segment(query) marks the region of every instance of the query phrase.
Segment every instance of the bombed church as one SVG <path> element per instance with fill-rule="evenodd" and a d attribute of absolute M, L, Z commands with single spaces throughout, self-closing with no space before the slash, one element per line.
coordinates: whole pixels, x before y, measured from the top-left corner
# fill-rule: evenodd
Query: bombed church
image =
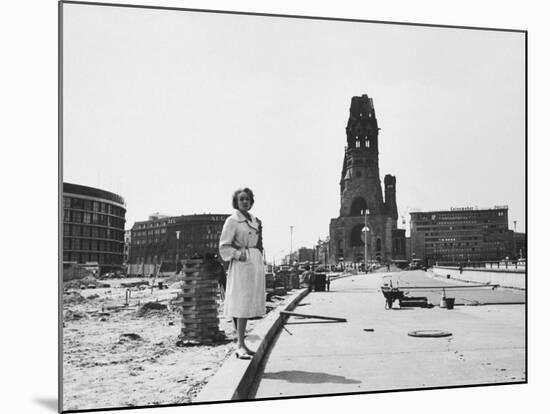
<path fill-rule="evenodd" d="M 384 178 L 384 194 L 382 191 L 379 170 L 379 129 L 372 98 L 365 95 L 352 97 L 349 117 L 346 129 L 347 144 L 345 148 L 340 183 L 340 211 L 338 217 L 330 220 L 330 260 L 332 264 L 343 263 L 361 263 L 365 261 L 365 251 L 369 262 L 389 263 L 394 260 L 401 260 L 405 258 L 405 230 L 397 228 L 398 214 L 396 202 L 396 177 L 388 174 Z M 367 230 L 365 233 L 365 221 Z"/>

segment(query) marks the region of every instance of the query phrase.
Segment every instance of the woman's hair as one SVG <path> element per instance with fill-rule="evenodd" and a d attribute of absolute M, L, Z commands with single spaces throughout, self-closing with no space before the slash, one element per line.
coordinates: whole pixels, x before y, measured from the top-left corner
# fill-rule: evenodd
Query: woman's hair
<path fill-rule="evenodd" d="M 236 190 L 233 194 L 232 203 L 232 205 L 234 209 L 238 209 L 238 204 L 237 199 L 238 201 L 238 195 L 242 192 L 243 192 L 247 193 L 250 199 L 250 206 L 251 208 L 254 204 L 254 195 L 252 191 L 252 190 L 247 187 L 244 188 L 240 188 Z"/>

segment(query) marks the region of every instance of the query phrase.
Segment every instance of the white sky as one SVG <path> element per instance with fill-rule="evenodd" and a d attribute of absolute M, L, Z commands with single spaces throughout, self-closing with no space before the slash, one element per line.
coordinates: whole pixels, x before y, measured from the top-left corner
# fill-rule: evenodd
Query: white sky
<path fill-rule="evenodd" d="M 351 96 L 367 94 L 373 98 L 379 124 L 380 175 L 396 174 L 398 213 L 403 216 L 412 208 L 427 210 L 466 206 L 490 207 L 508 204 L 510 224 L 516 219 L 518 231 L 525 231 L 524 35 L 516 33 L 293 19 L 89 6 L 64 5 L 64 104 L 63 181 L 103 188 L 121 194 L 127 202 L 127 227 L 157 211 L 169 215 L 231 212 L 231 193 L 239 186 L 250 186 L 257 195 L 253 213 L 264 221 L 264 238 L 268 259 L 280 257 L 290 249 L 290 225 L 294 226 L 293 247 L 307 246 L 328 235 L 329 220 L 339 214 L 339 182 Z"/>

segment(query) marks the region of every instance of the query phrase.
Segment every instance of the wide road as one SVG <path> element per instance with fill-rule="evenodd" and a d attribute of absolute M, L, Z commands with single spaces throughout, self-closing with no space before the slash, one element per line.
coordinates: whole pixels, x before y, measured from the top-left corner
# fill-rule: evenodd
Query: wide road
<path fill-rule="evenodd" d="M 525 381 L 525 306 L 520 304 L 473 306 L 458 306 L 451 310 L 438 308 L 440 293 L 435 294 L 435 308 L 409 308 L 385 310 L 385 302 L 379 288 L 392 277 L 393 283 L 417 285 L 455 284 L 444 279 L 435 279 L 422 270 L 388 274 L 380 273 L 347 277 L 332 282 L 330 292 L 313 292 L 304 298 L 294 312 L 346 318 L 344 323 L 294 317 L 289 318 L 267 357 L 267 361 L 251 398 L 328 394 L 460 385 L 520 382 Z M 519 292 L 487 290 L 475 300 L 479 302 L 496 303 L 504 294 L 509 302 L 520 302 L 524 296 Z M 419 338 L 408 336 L 409 332 L 417 330 L 439 330 L 451 332 L 453 336 L 441 338 Z M 509 300 L 508 295 L 518 295 L 519 300 Z"/>

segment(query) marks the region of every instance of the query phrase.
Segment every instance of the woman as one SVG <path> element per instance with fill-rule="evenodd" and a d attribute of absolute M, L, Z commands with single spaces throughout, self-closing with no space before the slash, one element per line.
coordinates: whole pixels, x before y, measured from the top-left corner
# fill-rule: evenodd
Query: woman
<path fill-rule="evenodd" d="M 219 249 L 222 260 L 230 261 L 227 276 L 227 282 L 224 305 L 224 315 L 233 318 L 237 333 L 238 348 L 235 355 L 240 359 L 250 359 L 254 353 L 246 345 L 244 340 L 246 325 L 249 318 L 260 316 L 265 313 L 265 278 L 262 251 L 262 230 L 260 220 L 248 213 L 254 203 L 254 196 L 252 191 L 248 188 L 236 190 L 233 196 L 232 206 L 236 211 L 225 221 L 219 243 Z"/>

